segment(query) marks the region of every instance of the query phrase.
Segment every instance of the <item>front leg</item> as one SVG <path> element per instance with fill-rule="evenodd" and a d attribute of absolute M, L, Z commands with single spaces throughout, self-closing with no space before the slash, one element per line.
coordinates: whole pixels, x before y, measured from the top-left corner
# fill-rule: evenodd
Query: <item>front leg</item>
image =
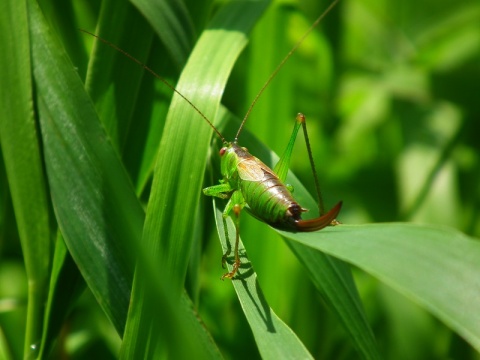
<path fill-rule="evenodd" d="M 213 196 L 225 199 L 230 198 L 222 214 L 227 248 L 226 252 L 222 255 L 222 267 L 224 267 L 228 256 L 231 252 L 231 248 L 226 220 L 233 210 L 234 216 L 234 221 L 236 233 L 234 252 L 235 259 L 232 271 L 223 275 L 220 279 L 229 278 L 233 278 L 241 264 L 238 251 L 239 239 L 239 227 L 240 213 L 245 204 L 243 196 L 240 190 L 234 190 L 229 183 L 221 183 L 221 184 L 208 187 L 202 190 L 206 196 Z"/>
<path fill-rule="evenodd" d="M 222 183 L 220 184 L 208 187 L 203 189 L 203 193 L 208 196 L 212 196 L 220 198 L 225 199 L 229 198 L 234 189 L 233 189 L 229 183 Z"/>

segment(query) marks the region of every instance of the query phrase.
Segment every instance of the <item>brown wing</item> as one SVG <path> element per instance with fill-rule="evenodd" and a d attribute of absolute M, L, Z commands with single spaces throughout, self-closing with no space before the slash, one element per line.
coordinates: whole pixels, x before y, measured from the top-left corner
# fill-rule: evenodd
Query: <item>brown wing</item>
<path fill-rule="evenodd" d="M 243 159 L 239 162 L 237 166 L 239 175 L 242 180 L 253 181 L 262 181 L 264 178 L 264 170 L 270 170 L 262 162 L 254 157 Z"/>

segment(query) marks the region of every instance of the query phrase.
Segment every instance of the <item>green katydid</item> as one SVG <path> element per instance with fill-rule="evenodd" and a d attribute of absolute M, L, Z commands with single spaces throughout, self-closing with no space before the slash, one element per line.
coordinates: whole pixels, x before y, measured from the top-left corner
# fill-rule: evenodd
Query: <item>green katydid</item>
<path fill-rule="evenodd" d="M 339 0 L 335 0 L 312 25 L 282 61 L 268 79 L 250 106 L 232 142 L 228 142 L 208 118 L 188 99 L 165 80 L 144 64 L 113 44 L 89 32 L 82 30 L 122 53 L 151 73 L 186 101 L 208 124 L 222 141 L 224 146 L 220 149 L 222 179 L 218 185 L 214 185 L 203 189 L 205 195 L 229 200 L 223 212 L 223 221 L 226 226 L 226 219 L 233 214 L 233 218 L 236 230 L 234 253 L 235 260 L 231 271 L 223 275 L 221 279 L 234 277 L 240 265 L 240 258 L 238 252 L 240 211 L 245 208 L 251 215 L 275 228 L 293 232 L 308 232 L 320 230 L 329 225 L 337 224 L 336 218 L 342 206 L 342 202 L 338 202 L 330 211 L 324 213 L 317 175 L 314 164 L 306 127 L 305 117 L 302 113 L 297 115 L 295 126 L 285 152 L 273 170 L 238 144 L 238 138 L 251 111 L 260 96 L 284 64 L 308 35 Z M 290 189 L 284 183 L 288 172 L 289 164 L 295 140 L 300 128 L 302 126 L 314 178 L 318 200 L 319 217 L 313 219 L 303 220 L 302 213 L 307 211 L 294 198 Z M 222 258 L 222 266 L 224 267 L 228 256 L 232 250 L 230 246 Z M 225 234 L 229 243 L 227 230 Z"/>
<path fill-rule="evenodd" d="M 222 137 L 224 145 L 220 150 L 222 179 L 219 184 L 203 189 L 205 195 L 228 199 L 228 202 L 223 212 L 224 228 L 226 229 L 225 221 L 233 210 L 236 235 L 234 254 L 235 260 L 232 271 L 223 275 L 221 279 L 233 277 L 240 266 L 240 260 L 238 252 L 239 236 L 239 222 L 241 209 L 246 208 L 251 215 L 277 229 L 295 232 L 307 232 L 319 230 L 331 224 L 337 224 L 336 218 L 341 208 L 342 202 L 337 203 L 329 212 L 323 214 L 319 188 L 306 128 L 305 117 L 302 113 L 296 116 L 296 123 L 286 150 L 273 170 L 257 158 L 250 154 L 247 149 L 238 145 L 239 130 L 233 142 L 228 142 Z M 308 152 L 315 180 L 319 202 L 320 216 L 314 219 L 302 220 L 301 215 L 308 210 L 303 208 L 294 199 L 291 192 L 284 183 L 288 170 L 289 162 L 296 137 L 301 126 L 303 127 Z M 222 265 L 225 266 L 226 258 L 230 252 L 230 247 L 222 258 Z M 228 232 L 226 236 L 228 242 Z"/>

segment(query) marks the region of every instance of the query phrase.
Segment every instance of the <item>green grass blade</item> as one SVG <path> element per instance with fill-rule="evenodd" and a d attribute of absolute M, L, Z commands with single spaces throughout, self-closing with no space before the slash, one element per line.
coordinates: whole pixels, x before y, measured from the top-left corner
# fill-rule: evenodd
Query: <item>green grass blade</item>
<path fill-rule="evenodd" d="M 242 265 L 235 278 L 231 280 L 236 292 L 246 318 L 252 331 L 260 353 L 263 359 L 276 359 L 280 358 L 291 359 L 314 359 L 297 336 L 273 311 L 268 304 L 260 287 L 254 270 L 250 267 L 244 271 Z M 214 209 L 217 228 L 223 251 L 224 253 L 228 249 L 223 224 L 222 215 L 223 209 L 217 206 L 214 200 Z M 235 238 L 235 228 L 230 217 L 227 221 L 228 231 L 231 245 Z M 239 248 L 239 252 L 243 263 L 245 263 L 245 249 L 240 239 Z M 232 271 L 232 265 L 227 265 L 229 271 Z"/>
<path fill-rule="evenodd" d="M 306 268 L 312 281 L 331 311 L 338 317 L 347 332 L 350 336 L 357 351 L 365 359 L 379 359 L 380 357 L 373 332 L 369 324 L 360 298 L 349 267 L 343 262 L 322 252 L 313 250 L 294 242 L 287 241 L 288 245 Z"/>
<path fill-rule="evenodd" d="M 125 321 L 133 270 L 133 266 L 127 256 L 128 241 L 141 233 L 143 222 L 143 214 L 124 169 L 121 165 L 115 152 L 109 144 L 91 101 L 85 91 L 82 83 L 65 53 L 48 28 L 38 6 L 32 2 L 29 11 L 31 31 L 34 75 L 36 84 L 46 166 L 56 217 L 68 247 L 83 276 L 105 312 L 121 334 Z"/>
<path fill-rule="evenodd" d="M 138 66 L 132 66 L 132 62 L 123 54 L 111 48 L 102 42 L 96 41 L 90 56 L 86 82 L 85 86 L 94 103 L 100 118 L 111 139 L 119 153 L 122 153 L 131 124 L 141 80 L 144 75 L 144 70 Z M 135 56 L 140 62 L 146 62 L 152 43 L 153 32 L 145 20 L 128 1 L 103 1 L 97 25 L 96 34 L 114 44 L 123 50 Z M 112 17 L 112 12 L 117 15 Z M 121 78 L 117 74 L 122 74 Z"/>
<path fill-rule="evenodd" d="M 135 112 L 133 117 L 135 120 L 130 128 L 126 145 L 124 146 L 123 157 L 125 164 L 131 176 L 137 190 L 137 194 L 148 194 L 158 149 L 164 126 L 166 117 L 173 93 L 166 85 L 149 74 L 144 76 L 136 104 Z M 171 84 L 175 84 L 178 74 L 171 64 L 171 61 L 165 56 L 166 50 L 162 43 L 155 39 L 150 56 L 149 63 L 155 70 Z"/>
<path fill-rule="evenodd" d="M 42 341 L 38 358 L 42 359 L 47 357 L 51 351 L 53 344 L 59 334 L 67 316 L 78 298 L 86 287 L 86 285 L 64 242 L 63 238 L 59 235 L 56 240 L 55 251 L 50 282 L 49 294 L 45 313 L 45 317 Z"/>
<path fill-rule="evenodd" d="M 91 24 L 95 15 L 95 9 L 96 5 L 89 5 L 72 2 L 57 2 L 54 0 L 37 1 L 47 21 L 56 34 L 70 58 L 75 60 L 76 71 L 84 78 L 87 66 L 88 56 L 83 45 L 85 37 L 79 30 L 78 24 L 82 24 L 86 23 Z"/>
<path fill-rule="evenodd" d="M 282 233 L 285 237 L 340 258 L 355 265 L 371 274 L 421 305 L 457 332 L 480 351 L 480 304 L 477 300 L 480 289 L 480 243 L 457 231 L 445 227 L 395 223 L 389 224 L 355 225 L 342 225 L 316 233 L 300 233 L 294 234 Z"/>
<path fill-rule="evenodd" d="M 132 0 L 132 3 L 139 9 L 155 30 L 158 35 L 169 51 L 174 62 L 178 69 L 182 68 L 186 62 L 194 42 L 195 37 L 192 23 L 187 10 L 183 2 L 166 0 L 159 1 L 137 0 Z"/>
<path fill-rule="evenodd" d="M 33 114 L 30 51 L 30 44 L 26 3 L 22 1 L 4 1 L 0 10 L 0 45 L 2 52 L 0 59 L 0 76 L 2 83 L 0 90 L 0 103 L 2 110 L 0 121 L 0 140 L 19 232 L 28 280 L 28 314 L 24 356 L 35 356 L 35 352 L 41 339 L 43 316 L 43 306 L 47 295 L 49 270 L 51 259 L 52 232 L 50 226 L 50 212 L 46 190 L 46 183 L 43 167 L 38 131 Z"/>
<path fill-rule="evenodd" d="M 151 259 L 146 255 L 135 274 L 134 286 L 132 292 L 132 305 L 129 310 L 127 326 L 124 335 L 120 355 L 120 359 L 127 359 L 138 358 L 139 354 L 144 358 L 176 358 L 221 359 L 220 353 L 212 339 L 200 321 L 191 301 L 185 293 L 181 294 L 180 298 L 173 297 L 168 285 L 168 281 L 158 282 L 155 277 L 156 270 L 152 263 L 148 264 Z M 145 321 L 144 315 L 147 311 L 150 322 Z M 141 281 L 137 278 L 141 276 Z M 137 336 L 141 337 L 139 341 Z"/>

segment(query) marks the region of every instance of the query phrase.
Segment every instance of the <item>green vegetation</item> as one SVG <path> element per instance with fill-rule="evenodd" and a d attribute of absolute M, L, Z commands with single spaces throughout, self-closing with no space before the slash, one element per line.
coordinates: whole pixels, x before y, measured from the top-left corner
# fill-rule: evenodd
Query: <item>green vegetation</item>
<path fill-rule="evenodd" d="M 203 196 L 200 189 L 218 182 L 218 139 L 194 109 L 157 79 L 122 54 L 78 30 L 85 29 L 103 37 L 149 65 L 191 101 L 231 140 L 250 104 L 270 74 L 319 14 L 330 4 L 324 1 L 183 1 L 98 1 L 4 0 L 0 5 L 0 146 L 0 359 L 63 358 L 79 359 L 197 358 L 436 359 L 479 359 L 480 343 L 480 150 L 480 106 L 480 4 L 474 0 L 404 1 L 341 0 L 283 67 L 254 108 L 239 142 L 268 164 L 274 164 L 288 140 L 297 112 L 306 114 L 326 208 L 343 199 L 341 225 L 314 233 L 280 233 L 245 214 L 241 216 L 242 265 L 235 280 L 220 282 L 222 248 L 226 247 L 220 216 L 224 203 Z M 297 140 L 289 180 L 300 203 L 315 213 L 314 186 L 304 144 Z"/>

